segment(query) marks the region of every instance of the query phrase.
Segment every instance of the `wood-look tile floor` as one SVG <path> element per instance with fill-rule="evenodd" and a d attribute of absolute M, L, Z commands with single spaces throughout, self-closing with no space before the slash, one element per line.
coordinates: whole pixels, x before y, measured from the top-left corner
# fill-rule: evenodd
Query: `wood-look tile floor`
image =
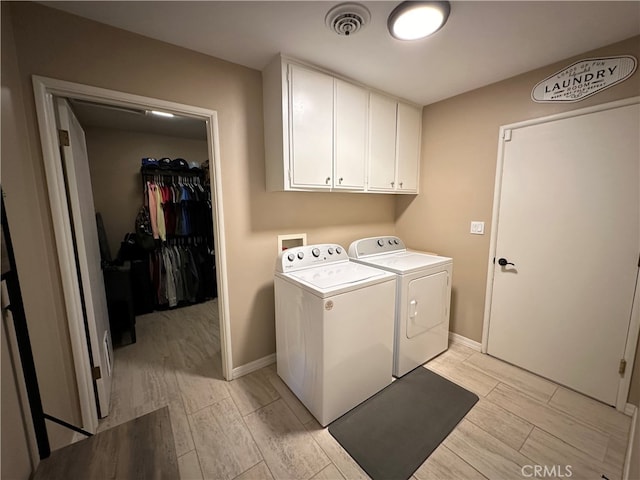
<path fill-rule="evenodd" d="M 322 428 L 279 378 L 274 364 L 230 382 L 222 380 L 216 300 L 199 305 L 141 316 L 137 320 L 138 343 L 115 350 L 113 389 L 110 415 L 100 422 L 101 431 L 165 406 L 169 408 L 181 479 L 244 480 L 279 479 L 359 479 L 368 477 L 329 433 L 326 428 Z M 447 352 L 427 363 L 426 367 L 477 394 L 480 400 L 454 430 L 413 475 L 412 480 L 453 479 L 496 479 L 535 478 L 534 469 L 555 477 L 578 479 L 621 479 L 631 420 L 614 409 L 518 368 L 463 346 L 452 344 Z"/>

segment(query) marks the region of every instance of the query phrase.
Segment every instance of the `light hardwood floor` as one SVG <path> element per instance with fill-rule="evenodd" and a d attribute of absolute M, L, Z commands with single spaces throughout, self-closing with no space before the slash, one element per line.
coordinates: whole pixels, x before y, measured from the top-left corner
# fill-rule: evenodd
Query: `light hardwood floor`
<path fill-rule="evenodd" d="M 140 316 L 137 320 L 138 343 L 116 349 L 111 414 L 99 424 L 101 431 L 164 406 L 169 406 L 181 479 L 288 479 L 364 479 L 368 477 L 328 432 L 322 428 L 279 378 L 273 365 L 230 382 L 224 381 L 221 375 L 216 301 L 185 308 Z M 453 479 L 497 479 L 535 478 L 534 468 L 546 468 L 546 479 L 552 476 L 576 479 L 621 479 L 631 419 L 605 405 L 515 367 L 457 344 L 452 344 L 448 351 L 428 363 L 426 367 L 477 394 L 481 399 L 447 438 L 414 474 L 412 480 Z"/>

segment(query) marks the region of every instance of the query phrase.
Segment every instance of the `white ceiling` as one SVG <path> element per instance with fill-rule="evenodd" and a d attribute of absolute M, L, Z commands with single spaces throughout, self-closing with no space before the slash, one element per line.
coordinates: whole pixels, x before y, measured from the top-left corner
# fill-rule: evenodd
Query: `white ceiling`
<path fill-rule="evenodd" d="M 432 37 L 412 43 L 395 40 L 388 33 L 386 24 L 389 13 L 400 2 L 376 1 L 358 2 L 368 7 L 372 22 L 356 34 L 348 37 L 336 35 L 325 26 L 325 14 L 340 2 L 332 1 L 160 1 L 98 1 L 73 1 L 69 2 L 42 2 L 47 5 L 150 37 L 260 70 L 278 53 L 283 53 L 309 62 L 416 103 L 425 105 L 612 43 L 640 34 L 640 2 L 579 1 L 496 1 L 452 1 L 448 24 Z"/>

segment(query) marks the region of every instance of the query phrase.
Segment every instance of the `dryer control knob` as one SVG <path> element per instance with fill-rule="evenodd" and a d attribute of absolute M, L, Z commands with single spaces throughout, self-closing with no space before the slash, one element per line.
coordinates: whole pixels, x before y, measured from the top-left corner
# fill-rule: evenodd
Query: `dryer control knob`
<path fill-rule="evenodd" d="M 287 258 L 290 262 L 295 260 L 295 255 L 291 253 L 289 254 L 288 254 Z"/>
<path fill-rule="evenodd" d="M 334 251 L 333 247 L 329 247 L 328 249 L 328 253 L 329 255 L 333 255 Z"/>
<path fill-rule="evenodd" d="M 342 252 L 342 248 L 340 247 L 336 247 L 336 252 L 337 254 L 341 254 Z"/>
<path fill-rule="evenodd" d="M 302 260 L 304 258 L 304 254 L 303 252 L 299 252 L 297 255 L 298 259 Z"/>
<path fill-rule="evenodd" d="M 384 246 L 384 240 L 380 239 L 377 242 L 377 243 L 380 247 Z"/>
<path fill-rule="evenodd" d="M 312 255 L 315 257 L 319 257 L 320 255 L 320 250 L 318 248 L 314 248 L 312 251 Z"/>
<path fill-rule="evenodd" d="M 399 243 L 399 242 L 396 238 L 394 241 L 395 246 L 396 245 L 400 244 Z"/>
<path fill-rule="evenodd" d="M 391 239 L 389 239 L 388 242 L 389 245 L 393 245 L 393 240 Z"/>

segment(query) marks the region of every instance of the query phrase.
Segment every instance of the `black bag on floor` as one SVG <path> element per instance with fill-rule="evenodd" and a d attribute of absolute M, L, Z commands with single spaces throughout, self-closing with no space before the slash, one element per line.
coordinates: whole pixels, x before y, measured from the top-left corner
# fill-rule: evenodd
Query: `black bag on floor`
<path fill-rule="evenodd" d="M 134 260 L 131 265 L 131 275 L 133 290 L 134 307 L 135 315 L 139 315 L 149 313 L 154 310 L 156 301 L 153 287 L 150 275 L 148 258 L 141 260 Z"/>

